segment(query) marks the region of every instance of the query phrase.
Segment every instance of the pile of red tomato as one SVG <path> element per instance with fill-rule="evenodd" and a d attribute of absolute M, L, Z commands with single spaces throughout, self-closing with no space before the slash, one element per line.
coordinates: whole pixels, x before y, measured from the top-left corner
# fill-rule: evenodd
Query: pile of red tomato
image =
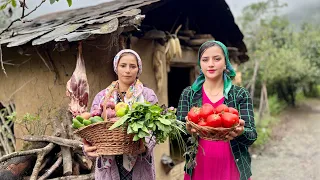
<path fill-rule="evenodd" d="M 239 124 L 239 114 L 238 110 L 232 107 L 228 107 L 227 105 L 223 104 L 222 104 L 215 108 L 210 104 L 206 103 L 201 107 L 192 107 L 188 113 L 187 118 L 188 116 L 188 120 L 201 126 L 207 126 L 216 128 L 219 127 L 230 128 L 234 126 Z"/>

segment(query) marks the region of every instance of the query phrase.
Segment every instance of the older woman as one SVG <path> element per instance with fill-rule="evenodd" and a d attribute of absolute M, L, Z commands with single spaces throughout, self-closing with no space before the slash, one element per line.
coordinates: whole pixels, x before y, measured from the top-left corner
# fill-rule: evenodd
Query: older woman
<path fill-rule="evenodd" d="M 142 62 L 138 54 L 132 50 L 126 49 L 120 51 L 115 57 L 113 62 L 114 70 L 118 77 L 118 80 L 112 82 L 108 87 L 97 94 L 94 99 L 92 104 L 91 111 L 91 115 L 100 115 L 104 114 L 103 109 L 103 104 L 108 101 L 114 102 L 115 104 L 121 101 L 131 105 L 135 102 L 142 102 L 147 101 L 154 104 L 158 102 L 157 96 L 155 95 L 154 91 L 144 86 L 138 78 L 142 71 Z M 153 149 L 155 145 L 154 139 L 146 139 L 147 149 L 145 153 L 138 155 L 97 156 L 96 147 L 92 146 L 84 140 L 84 151 L 87 156 L 91 158 L 96 158 L 95 180 L 154 180 L 155 178 L 154 160 L 153 155 Z"/>
<path fill-rule="evenodd" d="M 251 161 L 248 148 L 256 139 L 257 135 L 255 127 L 252 101 L 248 91 L 244 88 L 232 84 L 232 78 L 236 75 L 229 60 L 228 51 L 225 45 L 218 41 L 208 41 L 201 46 L 199 50 L 198 57 L 199 64 L 201 69 L 201 73 L 192 86 L 185 88 L 182 93 L 179 102 L 177 114 L 179 120 L 184 121 L 187 114 L 193 106 L 201 106 L 202 104 L 209 103 L 215 107 L 221 104 L 225 104 L 238 110 L 241 119 L 240 124 L 235 130 L 226 136 L 227 141 L 212 141 L 199 138 L 198 140 L 199 146 L 195 156 L 191 156 L 187 157 L 187 162 L 191 159 L 195 159 L 196 163 L 191 165 L 187 163 L 185 169 L 185 179 L 202 180 L 206 179 L 215 180 L 248 180 L 251 175 Z M 197 131 L 187 126 L 187 130 L 191 133 L 195 133 Z"/>

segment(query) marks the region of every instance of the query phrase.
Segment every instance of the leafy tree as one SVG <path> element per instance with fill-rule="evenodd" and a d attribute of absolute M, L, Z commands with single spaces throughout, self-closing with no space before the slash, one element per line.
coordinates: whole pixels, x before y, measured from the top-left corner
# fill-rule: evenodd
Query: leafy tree
<path fill-rule="evenodd" d="M 0 26 L 1 30 L 2 29 L 4 30 L 0 31 L 0 35 L 4 33 L 6 31 L 16 22 L 24 22 L 26 17 L 28 16 L 39 8 L 46 0 L 39 0 L 39 4 L 33 9 L 26 13 L 25 10 L 27 7 L 27 0 L 18 0 L 20 1 L 14 0 L 0 0 L 0 11 L 2 11 L 6 9 L 6 8 L 11 5 L 13 9 L 14 8 L 18 7 L 17 4 L 18 1 L 20 5 L 18 6 L 22 9 L 20 17 L 18 17 L 13 20 L 3 19 L 5 18 L 0 17 L 0 22 L 2 22 L 5 27 Z M 69 8 L 72 4 L 72 0 L 66 0 L 69 6 Z M 60 0 L 49 0 L 51 4 L 52 4 L 59 1 Z M 11 7 L 9 7 L 9 10 L 11 10 Z"/>
<path fill-rule="evenodd" d="M 276 0 L 269 0 L 265 2 L 255 3 L 244 8 L 242 17 L 240 19 L 240 23 L 245 34 L 245 40 L 248 47 L 249 54 L 252 60 L 251 62 L 245 65 L 243 77 L 245 83 L 251 83 L 251 86 L 261 87 L 264 82 L 268 88 L 269 94 L 277 94 L 279 98 L 285 100 L 288 104 L 295 105 L 295 95 L 298 90 L 303 88 L 311 83 L 313 86 L 319 83 L 319 69 L 320 37 L 319 28 L 306 24 L 302 28 L 299 32 L 289 22 L 286 18 L 282 17 L 277 14 L 278 10 L 287 5 L 281 4 Z M 251 81 L 255 62 L 260 64 L 255 83 Z M 254 95 L 258 95 L 259 91 L 255 91 Z"/>

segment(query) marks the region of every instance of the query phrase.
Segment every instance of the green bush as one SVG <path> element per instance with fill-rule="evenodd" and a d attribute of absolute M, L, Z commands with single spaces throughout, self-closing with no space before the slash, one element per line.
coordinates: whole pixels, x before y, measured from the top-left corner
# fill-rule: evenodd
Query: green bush
<path fill-rule="evenodd" d="M 303 92 L 304 91 L 298 91 L 296 94 L 296 100 L 297 102 L 305 100 L 306 98 Z"/>
<path fill-rule="evenodd" d="M 319 97 L 320 94 L 320 85 L 317 85 L 317 93 Z"/>
<path fill-rule="evenodd" d="M 258 124 L 257 122 L 256 130 L 258 135 L 257 139 L 253 145 L 253 147 L 254 147 L 258 148 L 263 146 L 269 139 L 270 136 L 272 132 L 272 126 L 278 122 L 278 118 L 271 116 L 265 116 L 262 120 L 257 119 Z"/>
<path fill-rule="evenodd" d="M 262 147 L 268 140 L 270 136 L 271 130 L 267 128 L 261 128 L 261 127 L 259 128 L 258 126 L 257 131 L 258 136 L 256 141 L 254 142 L 253 147 Z"/>
<path fill-rule="evenodd" d="M 283 101 L 279 100 L 277 96 L 275 95 L 273 95 L 269 97 L 268 100 L 269 105 L 270 115 L 273 116 L 280 114 L 287 106 L 287 104 Z"/>

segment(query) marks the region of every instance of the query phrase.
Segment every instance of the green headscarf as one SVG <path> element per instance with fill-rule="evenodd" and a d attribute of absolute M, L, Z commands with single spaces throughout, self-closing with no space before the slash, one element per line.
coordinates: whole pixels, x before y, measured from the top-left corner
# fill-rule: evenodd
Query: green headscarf
<path fill-rule="evenodd" d="M 224 91 L 223 93 L 225 98 L 227 99 L 228 97 L 227 95 L 231 88 L 232 84 L 232 80 L 236 75 L 236 73 L 233 68 L 230 62 L 229 58 L 229 54 L 227 48 L 224 44 L 219 41 L 215 41 L 211 40 L 204 43 L 203 43 L 199 49 L 198 54 L 198 64 L 200 68 L 200 61 L 201 57 L 200 50 L 204 45 L 211 42 L 216 44 L 222 48 L 225 57 L 226 65 L 226 69 L 230 72 L 225 72 L 223 73 L 224 85 Z M 192 85 L 191 88 L 193 91 L 190 101 L 193 98 L 194 94 L 200 90 L 201 90 L 203 84 L 205 80 L 205 77 L 201 69 L 200 70 L 200 74 Z"/>

